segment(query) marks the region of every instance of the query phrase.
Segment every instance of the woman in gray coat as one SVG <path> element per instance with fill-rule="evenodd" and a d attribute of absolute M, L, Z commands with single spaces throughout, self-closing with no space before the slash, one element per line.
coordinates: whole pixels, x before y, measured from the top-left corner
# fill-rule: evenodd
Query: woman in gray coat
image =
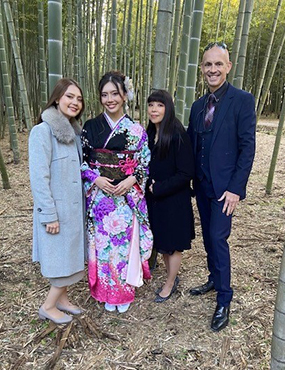
<path fill-rule="evenodd" d="M 72 314 L 79 314 L 83 310 L 69 302 L 67 294 L 67 286 L 77 282 L 83 278 L 85 255 L 84 249 L 85 241 L 84 234 L 83 195 L 80 168 L 82 157 L 80 138 L 81 129 L 77 121 L 83 113 L 84 107 L 84 102 L 81 89 L 75 81 L 71 79 L 64 78 L 58 81 L 50 98 L 38 122 L 32 129 L 29 139 L 29 163 L 31 187 L 34 201 L 33 226 L 33 261 L 40 262 L 42 275 L 49 279 L 51 286 L 45 301 L 39 310 L 40 319 L 49 319 L 58 324 L 67 323 L 71 321 L 73 317 L 61 311 L 68 312 Z"/>

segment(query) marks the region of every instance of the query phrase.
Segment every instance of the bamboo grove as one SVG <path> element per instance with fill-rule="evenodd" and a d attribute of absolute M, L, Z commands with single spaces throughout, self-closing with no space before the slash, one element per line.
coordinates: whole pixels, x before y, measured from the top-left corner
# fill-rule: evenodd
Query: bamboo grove
<path fill-rule="evenodd" d="M 224 41 L 228 46 L 234 66 L 229 77 L 230 82 L 237 86 L 253 93 L 256 97 L 256 106 L 258 117 L 262 114 L 280 116 L 284 90 L 284 70 L 285 8 L 281 0 L 99 0 L 40 1 L 33 0 L 1 0 L 0 15 L 0 102 L 2 113 L 0 117 L 0 134 L 2 138 L 8 128 L 15 162 L 19 161 L 19 154 L 17 146 L 17 132 L 26 128 L 30 130 L 36 118 L 47 100 L 49 89 L 60 76 L 69 76 L 78 80 L 83 89 L 87 105 L 85 116 L 93 116 L 101 110 L 96 88 L 101 75 L 111 69 L 118 69 L 131 78 L 136 94 L 131 107 L 133 116 L 146 125 L 145 109 L 147 96 L 152 89 L 165 88 L 174 96 L 177 115 L 183 123 L 187 125 L 192 102 L 204 93 L 205 88 L 199 69 L 199 64 L 203 48 L 211 41 Z"/>
<path fill-rule="evenodd" d="M 82 87 L 87 105 L 85 117 L 98 115 L 100 106 L 96 87 L 101 75 L 112 69 L 118 69 L 131 78 L 136 93 L 131 108 L 133 117 L 146 125 L 146 99 L 151 90 L 159 88 L 167 89 L 174 97 L 177 115 L 186 127 L 192 102 L 206 91 L 199 69 L 199 64 L 204 47 L 210 42 L 223 40 L 228 46 L 233 66 L 229 76 L 229 82 L 252 93 L 256 100 L 257 119 L 263 114 L 280 118 L 266 191 L 270 193 L 285 117 L 285 101 L 284 97 L 285 77 L 284 69 L 285 55 L 285 8 L 283 0 L 70 0 L 66 1 L 56 0 L 0 0 L 0 169 L 4 190 L 10 187 L 1 148 L 1 140 L 8 131 L 14 163 L 19 163 L 18 132 L 30 129 L 46 102 L 50 91 L 58 78 L 62 76 L 75 78 Z M 276 304 L 272 346 L 272 369 L 284 368 L 284 330 L 285 301 L 284 297 L 285 257 L 284 253 L 280 273 L 280 287 Z"/>

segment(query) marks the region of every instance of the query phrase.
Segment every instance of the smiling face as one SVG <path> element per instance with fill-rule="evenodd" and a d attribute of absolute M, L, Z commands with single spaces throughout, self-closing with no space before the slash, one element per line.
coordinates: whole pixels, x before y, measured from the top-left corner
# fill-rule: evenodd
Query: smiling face
<path fill-rule="evenodd" d="M 201 65 L 201 69 L 204 76 L 208 85 L 210 91 L 214 92 L 221 87 L 226 80 L 226 75 L 231 71 L 232 64 L 229 60 L 229 55 L 228 50 L 222 48 L 217 46 L 216 46 L 204 52 L 203 59 Z"/>
<path fill-rule="evenodd" d="M 57 109 L 69 120 L 72 118 L 77 117 L 82 109 L 83 105 L 82 100 L 82 96 L 80 90 L 74 85 L 69 85 L 66 91 L 65 92 L 57 102 Z"/>
<path fill-rule="evenodd" d="M 147 111 L 149 119 L 153 124 L 158 125 L 161 123 L 164 117 L 165 113 L 165 105 L 161 102 L 160 102 L 153 101 L 148 103 L 148 107 Z"/>
<path fill-rule="evenodd" d="M 124 114 L 123 107 L 124 103 L 126 100 L 126 95 L 123 91 L 121 87 L 119 85 L 119 91 L 117 88 L 115 84 L 111 82 L 107 82 L 102 89 L 100 99 L 102 104 L 106 111 L 106 112 L 114 122 L 118 121 L 123 115 Z"/>

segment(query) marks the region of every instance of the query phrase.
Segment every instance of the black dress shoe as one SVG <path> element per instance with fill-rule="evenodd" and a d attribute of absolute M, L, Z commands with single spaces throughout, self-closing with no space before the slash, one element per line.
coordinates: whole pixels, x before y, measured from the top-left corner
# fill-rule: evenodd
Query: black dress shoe
<path fill-rule="evenodd" d="M 189 295 L 194 295 L 194 296 L 198 295 L 202 295 L 207 293 L 208 292 L 212 290 L 214 290 L 214 282 L 212 281 L 208 281 L 208 282 L 200 286 L 195 287 L 190 289 L 189 293 L 191 294 Z"/>
<path fill-rule="evenodd" d="M 226 307 L 218 305 L 217 304 L 212 320 L 211 325 L 211 329 L 216 332 L 220 331 L 221 330 L 227 326 L 229 321 L 230 306 Z"/>

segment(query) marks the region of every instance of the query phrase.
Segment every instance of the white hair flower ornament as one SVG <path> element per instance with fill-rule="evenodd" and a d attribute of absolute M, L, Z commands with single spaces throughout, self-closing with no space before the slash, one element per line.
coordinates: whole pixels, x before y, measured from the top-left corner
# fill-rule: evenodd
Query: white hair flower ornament
<path fill-rule="evenodd" d="M 134 97 L 134 93 L 132 81 L 129 77 L 125 77 L 124 84 L 127 92 L 127 96 L 129 101 L 132 101 Z"/>

